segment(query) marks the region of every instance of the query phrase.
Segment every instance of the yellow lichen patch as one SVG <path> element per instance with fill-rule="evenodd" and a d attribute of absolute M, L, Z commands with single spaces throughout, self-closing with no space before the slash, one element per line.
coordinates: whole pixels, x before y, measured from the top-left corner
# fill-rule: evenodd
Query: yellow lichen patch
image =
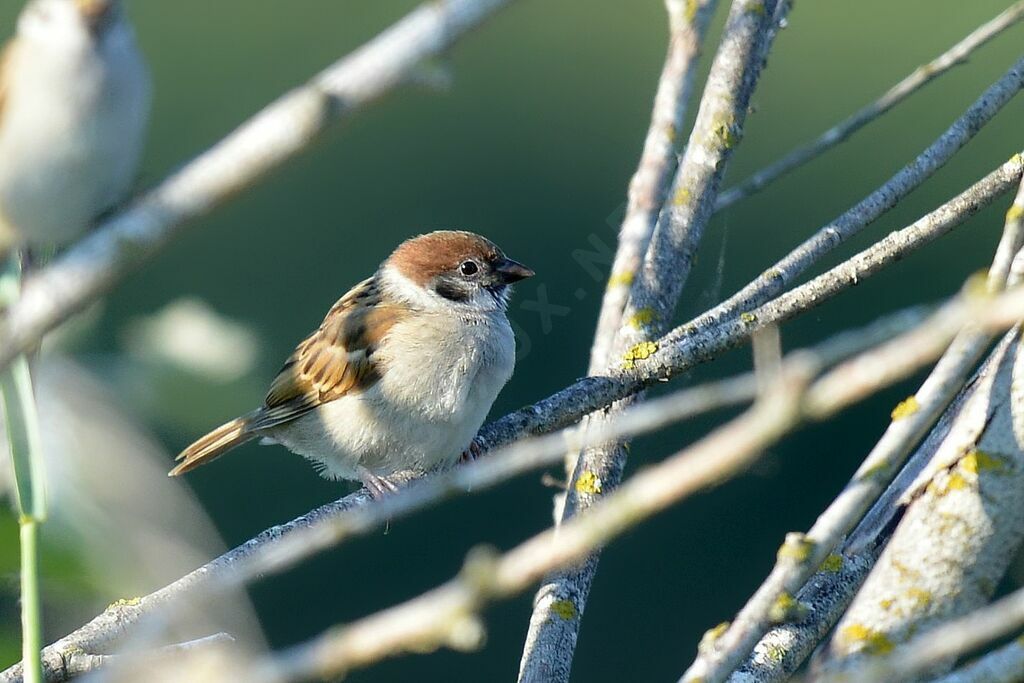
<path fill-rule="evenodd" d="M 966 281 L 962 288 L 963 296 L 976 299 L 983 299 L 989 297 L 992 293 L 989 288 L 988 281 L 989 272 L 985 269 L 982 269 L 971 275 Z"/>
<path fill-rule="evenodd" d="M 884 634 L 874 630 L 862 624 L 856 623 L 844 628 L 840 634 L 841 642 L 854 651 L 863 651 L 869 654 L 881 655 L 891 652 L 894 648 L 892 641 Z"/>
<path fill-rule="evenodd" d="M 766 9 L 763 2 L 760 0 L 756 0 L 750 3 L 745 9 L 745 12 L 757 16 L 764 16 L 766 13 Z"/>
<path fill-rule="evenodd" d="M 670 143 L 674 143 L 677 137 L 677 131 L 675 125 L 669 124 L 665 129 L 665 134 L 667 139 Z M 695 4 L 695 0 L 693 0 L 693 4 Z"/>
<path fill-rule="evenodd" d="M 568 599 L 563 599 L 554 601 L 551 606 L 552 612 L 562 619 L 568 621 L 576 618 L 577 614 L 577 610 L 576 607 L 572 601 Z"/>
<path fill-rule="evenodd" d="M 696 15 L 698 7 L 698 3 L 697 0 L 686 0 L 683 13 L 684 15 L 684 19 L 688 22 L 692 22 Z"/>
<path fill-rule="evenodd" d="M 645 360 L 651 357 L 657 351 L 658 347 L 655 342 L 645 341 L 637 344 L 628 351 L 624 357 L 624 369 L 633 369 L 635 366 L 635 361 Z"/>
<path fill-rule="evenodd" d="M 687 204 L 691 198 L 691 193 L 689 189 L 685 187 L 678 188 L 673 196 L 672 202 L 674 206 L 682 206 Z"/>
<path fill-rule="evenodd" d="M 1024 219 L 1024 206 L 1017 204 L 1013 204 L 1007 212 L 1005 218 L 1006 222 L 1012 222 Z"/>
<path fill-rule="evenodd" d="M 975 474 L 985 471 L 1001 472 L 1005 470 L 1006 466 L 1003 460 L 998 457 L 983 451 L 977 450 L 973 450 L 965 456 L 960 462 L 960 466 L 966 471 Z"/>
<path fill-rule="evenodd" d="M 920 588 L 912 587 L 905 592 L 907 596 L 919 610 L 923 610 L 930 606 L 932 600 L 932 596 L 931 592 Z"/>
<path fill-rule="evenodd" d="M 721 114 L 712 121 L 712 134 L 725 149 L 733 148 L 740 140 L 740 134 L 734 118 L 730 115 L 726 114 Z M 763 4 L 758 3 L 763 11 L 764 11 Z"/>
<path fill-rule="evenodd" d="M 698 645 L 698 651 L 702 653 L 707 653 L 712 651 L 716 643 L 729 628 L 730 622 L 726 621 L 719 624 L 705 632 L 701 638 Z"/>
<path fill-rule="evenodd" d="M 805 534 L 798 532 L 791 532 L 786 535 L 785 540 L 778 550 L 777 557 L 780 560 L 789 560 L 798 563 L 805 562 L 815 548 L 815 543 L 807 538 Z"/>
<path fill-rule="evenodd" d="M 916 396 L 911 396 L 898 404 L 891 412 L 891 419 L 894 421 L 906 418 L 916 413 L 920 407 Z"/>
<path fill-rule="evenodd" d="M 842 569 L 843 563 L 843 557 L 837 553 L 831 553 L 824 560 L 819 567 L 819 571 L 830 573 L 837 573 Z"/>
<path fill-rule="evenodd" d="M 806 607 L 790 594 L 787 592 L 782 592 L 772 605 L 768 612 L 768 618 L 775 623 L 783 623 L 800 620 L 806 613 Z"/>
<path fill-rule="evenodd" d="M 589 495 L 599 494 L 602 490 L 602 481 L 598 475 L 591 471 L 587 470 L 580 474 L 575 484 L 575 488 L 577 492 Z"/>
<path fill-rule="evenodd" d="M 751 324 L 756 322 L 757 318 L 755 314 L 749 311 L 747 312 L 742 312 L 739 317 L 741 321 L 745 324 Z"/>
<path fill-rule="evenodd" d="M 622 286 L 631 286 L 635 277 L 634 271 L 619 271 L 621 272 L 613 273 L 609 279 L 608 286 L 610 288 Z"/>
<path fill-rule="evenodd" d="M 635 329 L 641 329 L 651 324 L 657 317 L 656 312 L 651 308 L 643 308 L 636 311 L 628 320 L 628 324 Z"/>
<path fill-rule="evenodd" d="M 772 643 L 766 646 L 765 653 L 766 658 L 773 664 L 778 664 L 782 662 L 787 652 L 783 646 Z"/>
<path fill-rule="evenodd" d="M 880 607 L 885 610 L 889 610 L 894 604 L 894 600 L 890 598 L 886 598 L 879 601 Z"/>
<path fill-rule="evenodd" d="M 107 610 L 124 607 L 131 607 L 138 606 L 141 602 L 141 597 L 135 597 L 131 598 L 122 598 L 117 600 L 109 605 L 108 604 Z"/>
<path fill-rule="evenodd" d="M 958 472 L 955 471 L 950 473 L 950 474 L 946 482 L 944 493 L 953 490 L 961 490 L 968 487 L 968 481 Z"/>
<path fill-rule="evenodd" d="M 886 474 L 890 466 L 888 463 L 878 463 L 861 474 L 858 479 L 862 481 L 866 481 L 874 479 L 877 477 L 881 477 Z"/>
<path fill-rule="evenodd" d="M 966 489 L 971 485 L 958 468 L 951 471 L 946 476 L 932 481 L 928 486 L 928 491 L 934 495 L 939 496 L 943 496 L 952 491 Z"/>

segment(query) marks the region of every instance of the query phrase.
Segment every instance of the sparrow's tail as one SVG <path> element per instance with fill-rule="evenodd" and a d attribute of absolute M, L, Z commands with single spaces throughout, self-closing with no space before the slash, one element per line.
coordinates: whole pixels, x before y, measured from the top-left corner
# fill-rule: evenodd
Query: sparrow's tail
<path fill-rule="evenodd" d="M 230 450 L 258 436 L 251 428 L 252 416 L 248 415 L 233 420 L 219 427 L 197 440 L 178 455 L 176 459 L 180 463 L 169 472 L 169 476 L 178 476 L 209 462 Z"/>

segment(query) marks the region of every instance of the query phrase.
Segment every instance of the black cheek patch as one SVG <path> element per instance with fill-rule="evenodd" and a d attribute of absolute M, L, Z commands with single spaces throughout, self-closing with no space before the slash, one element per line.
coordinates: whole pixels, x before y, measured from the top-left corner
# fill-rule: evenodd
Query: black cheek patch
<path fill-rule="evenodd" d="M 445 299 L 456 302 L 467 302 L 470 298 L 470 292 L 465 289 L 460 283 L 444 278 L 437 278 L 433 284 L 433 288 L 436 293 Z"/>

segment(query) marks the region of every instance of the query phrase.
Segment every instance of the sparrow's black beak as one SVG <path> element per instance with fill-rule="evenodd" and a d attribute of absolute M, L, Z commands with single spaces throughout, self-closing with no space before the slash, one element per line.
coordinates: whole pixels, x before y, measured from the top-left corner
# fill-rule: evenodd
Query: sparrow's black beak
<path fill-rule="evenodd" d="M 496 266 L 495 271 L 503 284 L 511 284 L 536 275 L 534 271 L 520 263 L 510 259 L 505 258 Z"/>

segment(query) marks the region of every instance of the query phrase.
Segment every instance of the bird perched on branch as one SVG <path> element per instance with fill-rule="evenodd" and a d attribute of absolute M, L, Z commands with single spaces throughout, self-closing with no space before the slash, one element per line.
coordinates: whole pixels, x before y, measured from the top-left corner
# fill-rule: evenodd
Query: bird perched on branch
<path fill-rule="evenodd" d="M 324 477 L 359 480 L 377 497 L 394 487 L 386 477 L 402 470 L 425 471 L 442 464 L 452 464 L 467 450 L 498 394 L 512 374 L 515 359 L 514 336 L 505 312 L 512 284 L 535 274 L 530 269 L 511 259 L 489 240 L 469 232 L 439 231 L 409 239 L 400 245 L 371 277 L 356 285 L 331 308 L 320 327 L 297 347 L 271 385 L 263 406 L 214 430 L 181 452 L 171 476 L 182 474 L 257 436 L 315 461 Z"/>
<path fill-rule="evenodd" d="M 119 0 L 30 0 L 18 18 L 16 35 L 6 45 L 0 58 L 0 255 L 18 246 L 58 246 L 81 234 L 101 214 L 123 199 L 133 182 L 144 142 L 151 97 L 151 79 Z"/>

